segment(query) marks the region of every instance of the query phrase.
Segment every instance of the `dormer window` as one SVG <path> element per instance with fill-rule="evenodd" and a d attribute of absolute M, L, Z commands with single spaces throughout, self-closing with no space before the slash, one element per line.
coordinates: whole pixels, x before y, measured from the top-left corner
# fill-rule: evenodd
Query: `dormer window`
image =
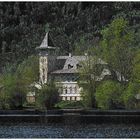
<path fill-rule="evenodd" d="M 68 64 L 68 69 L 70 69 L 74 67 L 70 64 Z"/>

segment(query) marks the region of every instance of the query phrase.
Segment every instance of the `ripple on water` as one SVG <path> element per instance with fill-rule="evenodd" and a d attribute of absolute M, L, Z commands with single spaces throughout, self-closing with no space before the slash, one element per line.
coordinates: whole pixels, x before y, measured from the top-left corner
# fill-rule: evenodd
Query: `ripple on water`
<path fill-rule="evenodd" d="M 11 123 L 9 124 L 4 124 L 0 125 L 0 138 L 140 138 L 140 125 L 136 125 L 132 124 L 133 125 L 117 124 L 102 124 L 98 125 L 92 124 L 74 125 L 54 124 L 45 124 L 25 123 Z"/>

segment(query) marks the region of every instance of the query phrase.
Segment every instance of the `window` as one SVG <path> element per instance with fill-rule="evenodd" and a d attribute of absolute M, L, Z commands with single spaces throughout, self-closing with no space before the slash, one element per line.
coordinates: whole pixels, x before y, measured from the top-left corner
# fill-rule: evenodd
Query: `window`
<path fill-rule="evenodd" d="M 72 87 L 70 87 L 70 95 L 72 92 Z"/>
<path fill-rule="evenodd" d="M 67 94 L 67 87 L 65 87 L 65 94 Z"/>
<path fill-rule="evenodd" d="M 75 87 L 75 95 L 77 92 L 77 87 Z"/>
<path fill-rule="evenodd" d="M 43 68 L 42 67 L 43 75 L 45 74 L 45 69 Z"/>
<path fill-rule="evenodd" d="M 44 61 L 43 57 L 41 60 L 42 64 Z"/>
<path fill-rule="evenodd" d="M 68 69 L 70 69 L 74 67 L 70 64 L 68 64 Z"/>
<path fill-rule="evenodd" d="M 62 100 L 66 100 L 66 98 L 64 97 L 62 97 Z"/>
<path fill-rule="evenodd" d="M 62 93 L 63 92 L 63 88 L 61 86 L 58 90 L 59 93 Z"/>
<path fill-rule="evenodd" d="M 73 102 L 75 99 L 74 95 L 72 98 Z"/>

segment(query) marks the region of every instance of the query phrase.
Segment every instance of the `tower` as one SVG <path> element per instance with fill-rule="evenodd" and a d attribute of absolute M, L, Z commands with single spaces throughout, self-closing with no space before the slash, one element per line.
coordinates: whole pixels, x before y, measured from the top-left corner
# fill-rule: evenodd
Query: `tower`
<path fill-rule="evenodd" d="M 50 71 L 51 72 L 54 69 L 55 65 L 55 47 L 49 46 L 49 40 L 48 36 L 49 38 L 49 33 L 47 32 L 40 46 L 36 48 L 39 52 L 39 80 L 41 84 L 43 84 L 47 83 L 48 79 L 48 75 Z"/>

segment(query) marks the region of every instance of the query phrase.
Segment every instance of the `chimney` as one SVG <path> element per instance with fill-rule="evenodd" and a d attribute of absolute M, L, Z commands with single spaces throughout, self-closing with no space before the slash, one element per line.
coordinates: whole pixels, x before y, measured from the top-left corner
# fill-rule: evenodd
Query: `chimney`
<path fill-rule="evenodd" d="M 69 53 L 69 57 L 72 57 L 72 55 L 73 54 Z"/>

